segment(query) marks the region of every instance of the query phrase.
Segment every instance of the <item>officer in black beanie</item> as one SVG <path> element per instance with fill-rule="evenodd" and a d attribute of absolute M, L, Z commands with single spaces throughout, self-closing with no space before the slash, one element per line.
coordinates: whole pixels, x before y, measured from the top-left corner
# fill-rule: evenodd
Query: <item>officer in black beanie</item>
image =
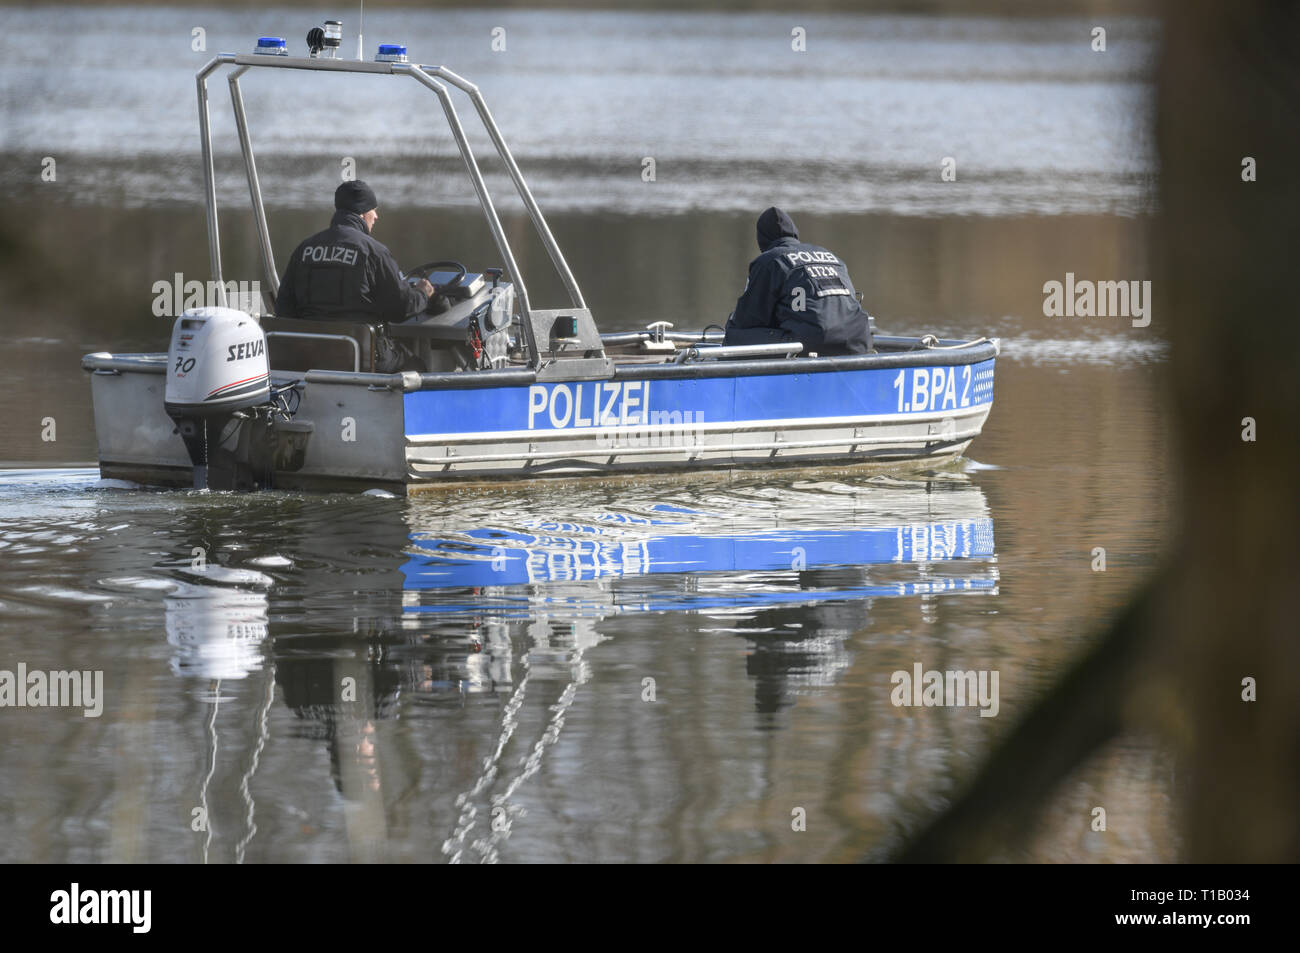
<path fill-rule="evenodd" d="M 726 325 L 725 344 L 732 345 L 800 341 L 804 346 L 803 354 L 832 355 L 868 353 L 872 348 L 869 316 L 859 304 L 845 264 L 823 247 L 799 241 L 798 232 L 790 216 L 777 207 L 769 207 L 759 217 L 756 230 L 760 255 L 750 263 L 747 285 Z"/>
<path fill-rule="evenodd" d="M 423 311 L 435 289 L 426 279 L 413 286 L 403 280 L 395 260 L 387 248 L 370 235 L 378 216 L 376 194 L 363 180 L 344 181 L 335 191 L 335 213 L 328 228 L 304 240 L 292 253 L 285 268 L 274 308 L 277 317 L 364 322 L 398 322 Z M 391 372 L 408 368 L 412 356 L 382 338 L 378 371 Z"/>

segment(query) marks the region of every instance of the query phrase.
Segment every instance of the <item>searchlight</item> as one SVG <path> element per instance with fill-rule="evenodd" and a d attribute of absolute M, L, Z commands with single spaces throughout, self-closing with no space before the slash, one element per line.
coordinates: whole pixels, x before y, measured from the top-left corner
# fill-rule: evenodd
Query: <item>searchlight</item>
<path fill-rule="evenodd" d="M 337 60 L 342 38 L 342 22 L 337 20 L 326 20 L 323 29 L 319 27 L 312 28 L 307 35 L 307 42 L 310 58 L 321 57 Z"/>

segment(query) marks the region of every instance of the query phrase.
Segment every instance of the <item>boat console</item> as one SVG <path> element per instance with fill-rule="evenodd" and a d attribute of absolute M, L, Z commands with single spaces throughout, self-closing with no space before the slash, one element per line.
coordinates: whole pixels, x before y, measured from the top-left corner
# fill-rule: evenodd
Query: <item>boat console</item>
<path fill-rule="evenodd" d="M 515 311 L 514 284 L 503 279 L 503 269 L 491 268 L 482 273 L 470 273 L 462 263 L 449 260 L 428 263 L 411 270 L 406 279 L 413 283 L 425 278 L 436 288 L 424 313 L 387 327 L 392 338 L 403 340 L 418 357 L 427 372 L 488 369 L 508 366 L 510 352 L 515 346 L 510 333 Z"/>

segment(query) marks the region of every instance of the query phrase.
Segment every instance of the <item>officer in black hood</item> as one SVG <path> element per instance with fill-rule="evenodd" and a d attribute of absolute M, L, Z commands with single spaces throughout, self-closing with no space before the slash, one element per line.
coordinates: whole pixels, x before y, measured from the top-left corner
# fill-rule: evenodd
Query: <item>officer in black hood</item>
<path fill-rule="evenodd" d="M 335 213 L 328 228 L 304 240 L 289 257 L 275 303 L 276 317 L 367 322 L 398 322 L 423 311 L 435 289 L 426 279 L 413 286 L 405 282 L 390 251 L 370 235 L 378 216 L 376 193 L 362 180 L 344 181 L 335 192 Z M 411 357 L 383 336 L 380 345 L 380 372 L 402 370 Z"/>
<path fill-rule="evenodd" d="M 804 353 L 816 352 L 823 355 L 868 353 L 872 350 L 869 317 L 859 304 L 846 267 L 833 253 L 819 246 L 799 241 L 797 230 L 789 215 L 777 207 L 768 207 L 757 221 L 757 240 L 761 254 L 750 263 L 747 285 L 726 325 L 725 343 L 729 345 L 798 341 L 804 344 Z"/>

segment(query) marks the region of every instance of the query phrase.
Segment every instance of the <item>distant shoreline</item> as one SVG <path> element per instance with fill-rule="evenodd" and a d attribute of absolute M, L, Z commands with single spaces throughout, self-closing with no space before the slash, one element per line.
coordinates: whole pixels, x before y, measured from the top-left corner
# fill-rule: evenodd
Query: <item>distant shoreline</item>
<path fill-rule="evenodd" d="M 792 17 L 823 13 L 858 13 L 929 16 L 998 16 L 1043 18 L 1097 16 L 1155 16 L 1163 5 L 1157 0 L 967 0 L 808 0 L 792 11 L 788 0 L 638 0 L 630 3 L 619 0 L 498 0 L 492 4 L 474 5 L 464 0 L 384 0 L 367 5 L 373 10 L 398 9 L 471 9 L 478 12 L 546 10 L 585 10 L 611 12 L 722 12 L 785 13 Z M 341 13 L 358 8 L 358 0 L 337 0 L 323 5 L 319 0 L 230 0 L 219 4 L 209 0 L 134 0 L 124 3 L 113 0 L 71 0 L 60 5 L 74 7 L 119 7 L 136 6 L 186 8 L 222 8 L 309 7 Z M 30 6 L 29 0 L 0 0 L 0 7 Z"/>

